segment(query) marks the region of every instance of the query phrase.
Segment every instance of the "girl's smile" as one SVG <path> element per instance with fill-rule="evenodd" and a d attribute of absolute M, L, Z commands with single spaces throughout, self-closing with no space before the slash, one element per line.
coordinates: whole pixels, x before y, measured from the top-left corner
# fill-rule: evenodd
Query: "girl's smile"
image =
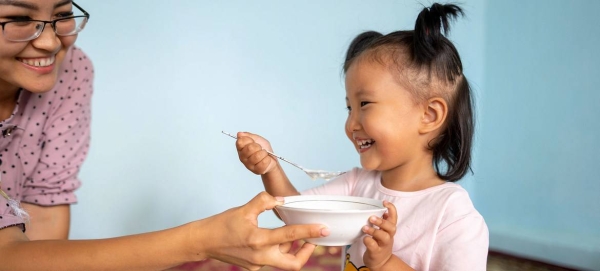
<path fill-rule="evenodd" d="M 363 139 L 355 137 L 355 140 L 359 153 L 363 153 L 369 150 L 375 143 L 376 142 L 372 139 Z"/>

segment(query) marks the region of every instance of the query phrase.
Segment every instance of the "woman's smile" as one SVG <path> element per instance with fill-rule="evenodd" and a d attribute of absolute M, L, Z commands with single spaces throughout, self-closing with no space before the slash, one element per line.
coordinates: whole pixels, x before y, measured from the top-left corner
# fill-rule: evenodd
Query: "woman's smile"
<path fill-rule="evenodd" d="M 43 74 L 51 73 L 54 70 L 56 57 L 57 56 L 53 55 L 49 57 L 37 58 L 17 58 L 17 60 L 21 62 L 25 67 L 38 73 Z"/>

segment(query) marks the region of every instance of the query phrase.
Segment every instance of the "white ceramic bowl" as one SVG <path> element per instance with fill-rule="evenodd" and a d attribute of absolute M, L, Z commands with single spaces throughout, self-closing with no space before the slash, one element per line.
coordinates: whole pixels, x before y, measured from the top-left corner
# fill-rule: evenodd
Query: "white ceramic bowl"
<path fill-rule="evenodd" d="M 363 235 L 362 227 L 366 225 L 371 225 L 368 221 L 369 217 L 374 215 L 380 217 L 388 210 L 384 207 L 382 201 L 369 198 L 348 196 L 308 195 L 293 196 L 285 197 L 284 204 L 276 207 L 275 210 L 286 225 L 305 224 L 319 224 L 326 225 L 330 231 L 330 236 L 319 238 L 307 239 L 306 241 L 317 245 L 328 246 L 344 246 L 352 243 Z"/>

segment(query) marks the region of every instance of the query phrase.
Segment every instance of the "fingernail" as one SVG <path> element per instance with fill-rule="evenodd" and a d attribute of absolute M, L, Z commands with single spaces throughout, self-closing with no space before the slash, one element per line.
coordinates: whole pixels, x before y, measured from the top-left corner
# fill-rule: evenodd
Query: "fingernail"
<path fill-rule="evenodd" d="M 366 233 L 368 231 L 369 227 L 367 226 L 363 226 L 362 231 Z"/>
<path fill-rule="evenodd" d="M 322 237 L 323 235 L 324 237 L 329 235 L 330 234 L 330 230 L 327 228 L 322 228 L 320 232 Z"/>
<path fill-rule="evenodd" d="M 284 198 L 282 197 L 277 196 L 277 197 L 274 198 L 279 202 L 284 202 Z"/>
<path fill-rule="evenodd" d="M 372 221 L 373 223 L 378 221 L 378 218 L 374 216 L 371 216 L 370 219 L 371 223 Z"/>

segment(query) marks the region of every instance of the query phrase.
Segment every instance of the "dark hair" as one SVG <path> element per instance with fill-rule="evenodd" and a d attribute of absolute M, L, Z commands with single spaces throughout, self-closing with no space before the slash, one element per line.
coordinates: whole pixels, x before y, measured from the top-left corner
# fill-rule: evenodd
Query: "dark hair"
<path fill-rule="evenodd" d="M 453 4 L 443 4 L 434 3 L 431 7 L 423 9 L 418 15 L 415 26 L 415 30 L 397 31 L 385 35 L 372 31 L 365 32 L 357 36 L 350 45 L 347 51 L 344 66 L 344 74 L 359 57 L 369 57 L 374 60 L 387 64 L 398 76 L 409 79 L 409 89 L 415 98 L 426 99 L 435 95 L 441 95 L 448 103 L 448 117 L 439 136 L 428 146 L 433 152 L 433 162 L 437 173 L 440 178 L 452 182 L 460 180 L 471 168 L 471 153 L 474 128 L 474 120 L 473 103 L 469 84 L 463 73 L 463 69 L 459 54 L 451 41 L 444 36 L 450 29 L 449 22 L 459 16 L 464 14 L 461 8 Z M 432 82 L 440 88 L 431 88 Z"/>

